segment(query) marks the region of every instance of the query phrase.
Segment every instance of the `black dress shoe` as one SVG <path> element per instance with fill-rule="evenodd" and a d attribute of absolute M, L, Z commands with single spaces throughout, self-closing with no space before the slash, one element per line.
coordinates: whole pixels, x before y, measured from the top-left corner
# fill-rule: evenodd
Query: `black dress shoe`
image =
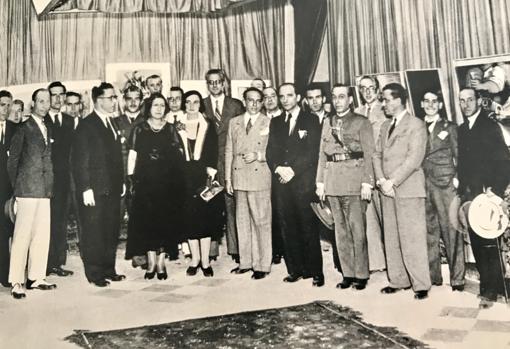
<path fill-rule="evenodd" d="M 322 287 L 325 283 L 323 274 L 318 276 L 314 276 L 313 279 L 312 286 L 317 287 Z"/>
<path fill-rule="evenodd" d="M 217 257 L 219 256 L 209 256 L 209 262 L 216 261 L 217 261 Z M 237 263 L 239 263 L 238 261 Z"/>
<path fill-rule="evenodd" d="M 441 282 L 435 281 L 437 282 L 432 282 L 432 285 L 435 286 L 442 286 L 443 283 Z"/>
<path fill-rule="evenodd" d="M 1 282 L 1 285 L 6 288 L 10 288 L 12 287 L 11 283 L 7 282 Z"/>
<path fill-rule="evenodd" d="M 420 300 L 426 299 L 428 296 L 428 291 L 426 290 L 419 290 L 421 291 L 416 291 L 414 297 L 415 299 Z"/>
<path fill-rule="evenodd" d="M 392 294 L 397 292 L 401 290 L 405 290 L 410 289 L 410 287 L 400 288 L 396 288 L 389 286 L 387 286 L 380 290 L 381 293 L 386 294 Z"/>
<path fill-rule="evenodd" d="M 214 273 L 212 267 L 210 266 L 207 268 L 205 268 L 201 267 L 203 274 L 206 277 L 213 277 Z"/>
<path fill-rule="evenodd" d="M 301 279 L 302 279 L 302 275 L 298 275 L 290 274 L 283 279 L 284 282 L 293 283 Z"/>
<path fill-rule="evenodd" d="M 144 274 L 144 279 L 149 280 L 153 279 L 156 273 L 156 271 L 151 271 L 153 272 L 146 271 L 145 276 Z"/>
<path fill-rule="evenodd" d="M 276 265 L 281 263 L 281 261 L 282 257 L 279 255 L 275 255 L 272 260 L 272 263 Z"/>
<path fill-rule="evenodd" d="M 52 284 L 45 281 L 44 280 L 39 282 L 32 280 L 27 279 L 26 288 L 29 290 L 35 289 L 44 290 L 51 290 L 56 288 L 57 287 L 56 284 Z"/>
<path fill-rule="evenodd" d="M 353 288 L 357 290 L 362 290 L 366 288 L 367 280 L 365 279 L 355 279 L 355 281 L 353 283 Z"/>
<path fill-rule="evenodd" d="M 233 254 L 231 255 L 232 259 L 232 260 L 236 261 L 234 262 L 238 264 L 240 263 L 240 258 L 239 254 Z"/>
<path fill-rule="evenodd" d="M 126 279 L 126 276 L 121 274 L 113 274 L 115 275 L 107 276 L 106 275 L 105 279 L 109 280 L 113 282 L 118 282 Z"/>
<path fill-rule="evenodd" d="M 344 277 L 341 283 L 338 283 L 336 286 L 336 288 L 345 289 L 350 288 L 352 285 L 354 281 L 354 278 L 348 277 Z"/>
<path fill-rule="evenodd" d="M 198 265 L 196 266 L 189 266 L 186 272 L 186 273 L 188 276 L 192 276 L 196 275 L 197 271 L 199 267 Z"/>
<path fill-rule="evenodd" d="M 452 287 L 452 291 L 454 291 L 463 292 L 465 288 L 465 285 L 453 285 Z"/>
<path fill-rule="evenodd" d="M 164 271 L 160 273 L 158 271 L 157 276 L 158 280 L 166 280 L 168 276 L 167 272 L 165 271 L 167 270 Z"/>
<path fill-rule="evenodd" d="M 269 273 L 267 272 L 258 271 L 254 271 L 253 276 L 252 274 L 251 278 L 257 280 L 265 278 Z"/>
<path fill-rule="evenodd" d="M 105 287 L 109 285 L 110 283 L 110 282 L 104 279 L 99 280 L 91 281 L 89 282 L 93 284 L 97 287 Z"/>
<path fill-rule="evenodd" d="M 63 269 L 62 267 L 55 267 L 48 270 L 47 275 L 56 275 L 62 277 L 70 276 L 74 274 L 74 272 L 70 270 Z"/>
<path fill-rule="evenodd" d="M 243 274 L 250 271 L 252 270 L 249 268 L 244 268 L 242 269 L 238 267 L 237 267 L 233 269 L 232 268 L 231 273 L 236 274 Z"/>

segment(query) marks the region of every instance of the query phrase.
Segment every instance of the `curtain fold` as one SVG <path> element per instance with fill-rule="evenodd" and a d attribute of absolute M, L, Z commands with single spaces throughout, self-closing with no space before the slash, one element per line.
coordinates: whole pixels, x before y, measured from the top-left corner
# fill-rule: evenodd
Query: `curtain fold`
<path fill-rule="evenodd" d="M 295 83 L 299 91 L 303 91 L 306 87 L 312 81 L 316 71 L 319 58 L 326 31 L 327 9 L 327 5 L 326 0 L 294 0 L 295 54 Z"/>
<path fill-rule="evenodd" d="M 79 80 L 104 79 L 105 64 L 117 62 L 166 62 L 170 63 L 172 84 L 176 84 L 181 80 L 202 80 L 207 70 L 214 67 L 223 67 L 232 79 L 250 79 L 254 77 L 269 79 L 277 84 L 283 82 L 285 71 L 284 57 L 285 37 L 285 0 L 262 0 L 218 14 L 203 15 L 197 14 L 172 14 L 142 13 L 124 14 L 84 13 L 62 14 L 38 20 L 29 0 L 9 0 L 0 2 L 0 24 L 9 30 L 6 36 L 7 50 L 1 50 L 4 64 L 0 65 L 0 86 L 33 83 L 57 80 Z"/>
<path fill-rule="evenodd" d="M 397 71 L 410 69 L 441 68 L 451 88 L 453 69 L 452 62 L 456 59 L 507 53 L 510 49 L 510 2 L 506 0 L 368 0 L 327 0 L 328 8 L 328 33 L 330 49 L 330 74 L 331 82 L 342 82 L 353 85 L 355 76 L 363 74 Z"/>

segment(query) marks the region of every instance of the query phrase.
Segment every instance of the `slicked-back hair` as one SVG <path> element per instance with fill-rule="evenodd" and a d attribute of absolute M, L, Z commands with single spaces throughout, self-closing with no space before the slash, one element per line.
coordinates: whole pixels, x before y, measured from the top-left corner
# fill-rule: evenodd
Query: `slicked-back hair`
<path fill-rule="evenodd" d="M 246 100 L 248 92 L 257 92 L 263 101 L 263 97 L 264 98 L 262 91 L 261 92 L 258 88 L 252 87 L 248 87 L 243 93 L 243 99 Z"/>
<path fill-rule="evenodd" d="M 178 86 L 173 86 L 170 88 L 170 92 L 175 91 L 179 91 L 181 94 L 182 97 L 184 94 L 184 92 L 182 88 Z"/>
<path fill-rule="evenodd" d="M 15 99 L 13 102 L 13 106 L 14 104 L 19 105 L 20 105 L 22 110 L 24 110 L 24 103 L 23 101 L 19 99 Z"/>
<path fill-rule="evenodd" d="M 130 92 L 137 92 L 141 101 L 143 99 L 143 95 L 141 90 L 138 86 L 134 85 L 130 85 L 124 90 L 123 97 L 126 98 L 127 98 L 127 94 Z"/>
<path fill-rule="evenodd" d="M 262 84 L 263 88 L 261 89 L 265 89 L 267 87 L 265 82 L 262 78 L 258 77 L 256 79 L 255 77 L 252 81 L 252 82 L 254 81 L 258 81 L 262 82 Z"/>
<path fill-rule="evenodd" d="M 345 84 L 341 83 L 335 83 L 332 87 L 331 91 L 333 91 L 334 88 L 344 87 L 347 88 L 349 98 L 350 97 L 354 96 L 353 95 L 351 87 Z"/>
<path fill-rule="evenodd" d="M 282 83 L 278 88 L 277 95 L 279 95 L 281 88 L 285 86 L 289 86 L 293 87 L 295 94 L 297 95 L 299 94 L 296 87 L 294 83 L 288 82 L 284 82 L 286 83 Z"/>
<path fill-rule="evenodd" d="M 308 91 L 319 90 L 320 90 L 321 94 L 322 97 L 326 97 L 326 92 L 322 86 L 321 84 L 316 83 L 312 83 L 308 85 L 305 90 L 305 96 Z"/>
<path fill-rule="evenodd" d="M 476 99 L 482 98 L 481 97 L 480 92 L 474 88 L 472 87 L 464 87 L 460 89 L 459 93 L 463 91 L 464 90 L 470 90 L 474 91 L 474 92 Z"/>
<path fill-rule="evenodd" d="M 75 97 L 79 98 L 80 102 L 82 101 L 82 95 L 79 93 L 72 91 L 70 91 L 66 93 L 66 97 Z"/>
<path fill-rule="evenodd" d="M 153 74 L 146 78 L 145 83 L 146 87 L 148 85 L 148 81 L 152 79 L 160 79 L 162 82 L 162 80 L 161 76 L 157 75 L 158 74 Z"/>
<path fill-rule="evenodd" d="M 194 95 L 198 96 L 199 97 L 200 105 L 199 112 L 203 113 L 205 110 L 205 106 L 203 98 L 201 94 L 196 90 L 192 90 L 188 91 L 183 95 L 182 100 L 181 109 L 185 111 L 186 109 L 185 105 L 186 103 L 186 99 L 191 96 Z"/>
<path fill-rule="evenodd" d="M 114 89 L 113 85 L 107 82 L 101 82 L 101 84 L 92 88 L 92 99 L 94 103 L 96 103 L 98 98 L 104 94 L 105 90 L 110 89 Z"/>
<path fill-rule="evenodd" d="M 48 85 L 47 90 L 50 91 L 50 89 L 57 87 L 62 87 L 65 94 L 67 91 L 67 90 L 65 86 L 59 81 L 53 81 Z M 50 93 L 51 95 L 51 92 Z"/>
<path fill-rule="evenodd" d="M 31 97 L 31 99 L 34 103 L 36 100 L 37 96 L 40 92 L 45 91 L 49 93 L 49 90 L 45 88 L 38 88 L 40 89 L 36 89 L 33 93 Z"/>
<path fill-rule="evenodd" d="M 400 98 L 401 104 L 404 105 L 406 104 L 408 96 L 406 90 L 401 84 L 397 83 L 389 83 L 383 87 L 383 91 L 388 90 L 390 90 L 391 95 L 394 99 L 399 98 Z"/>
<path fill-rule="evenodd" d="M 444 103 L 442 91 L 440 90 L 435 90 L 429 89 L 431 90 L 425 90 L 422 97 L 422 101 L 423 101 L 425 96 L 427 93 L 431 93 L 435 95 L 436 96 L 439 103 Z"/>
<path fill-rule="evenodd" d="M 209 76 L 214 74 L 219 75 L 221 80 L 226 82 L 227 78 L 225 71 L 223 69 L 215 68 L 214 69 L 210 69 L 206 72 L 205 76 L 205 80 L 207 81 L 209 80 Z"/>
<path fill-rule="evenodd" d="M 9 91 L 5 90 L 0 90 L 0 98 L 5 97 L 11 98 L 11 99 L 13 98 L 12 94 Z"/>
<path fill-rule="evenodd" d="M 359 80 L 360 84 L 362 80 L 367 79 L 371 80 L 375 85 L 377 91 L 378 89 L 379 91 L 380 86 L 379 82 L 376 76 L 372 75 L 363 75 Z"/>

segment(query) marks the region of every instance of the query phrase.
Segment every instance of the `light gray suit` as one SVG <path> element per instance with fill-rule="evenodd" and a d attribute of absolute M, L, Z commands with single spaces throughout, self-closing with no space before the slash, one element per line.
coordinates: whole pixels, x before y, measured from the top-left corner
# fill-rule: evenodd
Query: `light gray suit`
<path fill-rule="evenodd" d="M 425 179 L 421 165 L 425 155 L 427 139 L 427 133 L 423 121 L 406 112 L 395 128 L 392 134 L 388 137 L 391 119 L 386 121 L 382 126 L 376 150 L 373 156 L 374 168 L 377 179 L 385 178 L 394 180 L 395 197 L 382 196 L 382 205 L 384 216 L 384 237 L 387 265 L 387 269 L 390 286 L 396 288 L 404 288 L 412 286 L 414 291 L 420 291 L 429 290 L 431 285 L 427 249 L 425 207 Z"/>
<path fill-rule="evenodd" d="M 263 114 L 259 114 L 251 129 L 247 132 L 244 113 L 230 120 L 225 147 L 225 181 L 231 181 L 234 191 L 236 207 L 236 224 L 238 235 L 238 241 L 240 261 L 239 269 L 252 269 L 256 271 L 269 272 L 272 258 L 271 229 L 272 220 L 271 197 L 271 175 L 265 156 L 269 133 L 270 119 Z M 245 163 L 242 155 L 254 152 L 258 153 L 258 159 L 250 163 Z"/>

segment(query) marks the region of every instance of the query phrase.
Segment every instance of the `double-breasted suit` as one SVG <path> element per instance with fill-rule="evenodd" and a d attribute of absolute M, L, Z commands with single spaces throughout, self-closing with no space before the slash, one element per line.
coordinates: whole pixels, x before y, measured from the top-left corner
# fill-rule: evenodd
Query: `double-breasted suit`
<path fill-rule="evenodd" d="M 60 118 L 55 114 L 52 118 L 48 113 L 44 119 L 47 128 L 51 129 L 54 142 L 52 145 L 52 159 L 54 174 L 54 185 L 53 196 L 51 199 L 51 235 L 47 269 L 49 273 L 54 268 L 58 268 L 66 263 L 67 245 L 67 223 L 71 174 L 70 155 L 74 130 L 74 118 L 67 114 L 59 112 Z"/>
<path fill-rule="evenodd" d="M 275 193 L 278 216 L 284 242 L 285 262 L 289 274 L 299 276 L 322 276 L 322 258 L 316 218 L 309 203 L 316 198 L 314 193 L 320 141 L 320 125 L 317 117 L 299 109 L 292 114 L 285 113 L 271 120 L 269 138 L 266 153 L 266 158 L 272 174 L 278 177 L 275 171 L 279 166 L 290 167 L 296 175 L 287 183 L 275 183 Z M 289 122 L 286 122 L 291 114 L 296 119 L 294 128 L 289 136 Z"/>
<path fill-rule="evenodd" d="M 101 117 L 94 111 L 79 123 L 76 133 L 73 147 L 72 162 L 77 194 L 81 197 L 80 206 L 80 218 L 82 225 L 82 239 L 81 246 L 86 277 L 91 282 L 99 282 L 116 275 L 115 266 L 115 257 L 119 232 L 120 197 L 122 192 L 123 180 L 123 167 L 121 145 L 121 137 L 119 137 L 118 130 L 114 130 L 116 134 L 109 128 L 105 124 Z M 83 201 L 83 193 L 88 190 L 93 190 L 95 206 L 86 206 Z"/>
<path fill-rule="evenodd" d="M 369 276 L 369 265 L 366 232 L 366 212 L 367 202 L 360 199 L 362 183 L 373 186 L 374 180 L 372 161 L 372 156 L 375 149 L 371 124 L 365 117 L 348 111 L 344 116 L 332 115 L 325 119 L 322 129 L 317 177 L 317 183 L 324 186 L 324 191 L 331 208 L 335 224 L 335 239 L 344 279 L 351 279 L 366 280 Z"/>
<path fill-rule="evenodd" d="M 427 127 L 428 135 L 425 158 L 422 166 L 426 177 L 426 188 L 427 198 L 426 202 L 427 234 L 429 265 L 432 284 L 439 285 L 443 283 L 441 271 L 440 238 L 442 238 L 446 251 L 450 273 L 450 282 L 452 286 L 464 285 L 465 264 L 464 259 L 464 240 L 461 233 L 452 226 L 448 217 L 449 207 L 456 194 L 452 179 L 457 175 L 457 157 L 458 153 L 457 136 L 457 126 L 447 120 L 439 118 Z"/>
<path fill-rule="evenodd" d="M 383 224 L 380 193 L 375 190 L 372 195 L 372 199 L 367 206 L 366 219 L 366 230 L 368 250 L 369 260 L 369 268 L 371 271 L 384 270 L 386 267 L 383 242 Z M 374 143 L 378 142 L 381 126 L 387 118 L 382 108 L 382 104 L 379 100 L 375 100 L 371 105 L 365 104 L 355 109 L 355 113 L 365 116 L 370 121 L 373 132 Z"/>
<path fill-rule="evenodd" d="M 9 276 L 9 282 L 13 284 L 25 282 L 25 271 L 28 255 L 28 280 L 43 280 L 46 276 L 46 270 L 50 237 L 50 199 L 53 193 L 52 141 L 51 129 L 47 129 L 42 119 L 35 120 L 36 116 L 32 116 L 20 125 L 11 140 L 7 165 L 9 176 L 17 202 L 17 213 L 12 243 Z"/>
<path fill-rule="evenodd" d="M 272 221 L 271 196 L 271 174 L 266 161 L 266 151 L 269 135 L 270 120 L 266 115 L 259 113 L 255 118 L 247 113 L 238 116 L 230 120 L 225 151 L 225 181 L 231 181 L 234 191 L 236 207 L 236 222 L 238 237 L 240 264 L 239 269 L 253 269 L 254 271 L 269 272 L 272 259 L 271 228 Z M 257 160 L 246 164 L 242 156 L 249 153 L 257 153 Z M 247 129 L 248 122 L 253 123 L 252 127 Z"/>
<path fill-rule="evenodd" d="M 429 290 L 431 285 L 428 263 L 426 233 L 425 202 L 426 195 L 424 174 L 421 166 L 425 155 L 427 138 L 427 133 L 424 122 L 404 111 L 390 136 L 389 131 L 393 119 L 388 120 L 382 125 L 379 139 L 373 158 L 376 179 L 393 179 L 395 197 L 382 196 L 382 209 L 384 213 L 384 241 L 386 254 L 387 270 L 390 286 L 394 288 L 405 288 L 412 286 L 415 292 Z"/>
<path fill-rule="evenodd" d="M 4 124 L 4 135 L 2 139 L 0 139 L 0 208 L 4 207 L 6 201 L 12 196 L 13 190 L 8 174 L 7 167 L 7 163 L 12 136 L 16 130 L 17 124 L 5 119 Z M 3 214 L 0 214 L 0 283 L 4 284 L 8 284 L 9 262 L 10 257 L 9 244 L 9 240 L 12 235 L 14 226 L 10 219 Z"/>
<path fill-rule="evenodd" d="M 458 130 L 458 172 L 459 186 L 458 191 L 463 201 L 472 200 L 486 189 L 490 187 L 496 195 L 503 197 L 504 192 L 510 181 L 510 152 L 508 146 L 505 142 L 500 126 L 494 121 L 488 118 L 487 113 L 481 110 L 470 128 L 468 118 L 460 126 Z M 470 227 L 469 234 L 476 265 L 480 275 L 480 295 L 492 301 L 497 300 L 497 294 L 503 293 L 503 281 L 499 253 L 495 239 L 485 239 L 477 235 Z"/>
<path fill-rule="evenodd" d="M 211 96 L 204 99 L 205 109 L 205 117 L 214 125 L 218 138 L 218 154 L 217 179 L 221 185 L 225 185 L 225 149 L 227 138 L 227 134 L 229 123 L 232 118 L 241 114 L 244 112 L 244 107 L 241 101 L 224 95 L 223 107 L 219 111 L 221 115 L 219 121 L 215 115 L 216 106 L 212 102 Z M 227 252 L 231 255 L 239 255 L 235 217 L 235 202 L 232 196 L 225 194 L 226 225 L 227 229 L 226 235 L 227 241 Z M 211 256 L 217 256 L 219 252 L 217 243 L 213 241 L 211 245 Z"/>

